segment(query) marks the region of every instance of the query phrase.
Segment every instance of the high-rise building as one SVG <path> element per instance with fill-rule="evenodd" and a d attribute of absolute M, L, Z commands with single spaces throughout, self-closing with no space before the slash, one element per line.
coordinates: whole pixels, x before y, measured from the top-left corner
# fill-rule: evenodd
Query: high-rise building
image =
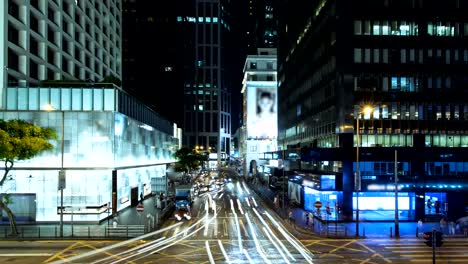
<path fill-rule="evenodd" d="M 154 1 L 124 1 L 124 45 L 124 75 L 123 88 L 127 91 L 135 91 L 143 101 L 163 115 L 184 127 L 184 145 L 192 148 L 196 147 L 211 151 L 229 152 L 232 124 L 238 117 L 230 115 L 233 110 L 238 112 L 237 105 L 233 107 L 231 101 L 232 97 L 238 98 L 237 91 L 235 96 L 231 96 L 235 81 L 242 82 L 242 54 L 234 50 L 240 41 L 232 36 L 237 34 L 233 20 L 237 11 L 237 4 L 232 1 L 179 0 L 162 2 Z M 147 96 L 149 90 L 155 97 Z M 148 38 L 149 34 L 155 38 Z"/>
<path fill-rule="evenodd" d="M 0 27 L 2 31 L 0 39 L 1 52 L 6 55 L 1 57 L 2 68 L 0 75 L 1 90 L 8 85 L 17 86 L 26 86 L 37 85 L 40 81 L 65 80 L 69 81 L 76 80 L 99 82 L 107 76 L 114 76 L 121 79 L 121 8 L 120 1 L 99 1 L 85 0 L 81 1 L 63 0 L 38 0 L 22 1 L 4 0 L 0 5 Z"/>
<path fill-rule="evenodd" d="M 39 0 L 21 1 L 0 1 L 0 59 L 2 63 L 0 74 L 0 120 L 21 119 L 42 127 L 50 127 L 56 130 L 59 139 L 53 141 L 54 149 L 27 160 L 15 161 L 9 175 L 1 180 L 0 193 L 8 193 L 13 201 L 9 206 L 19 222 L 61 222 L 61 231 L 65 222 L 98 222 L 131 205 L 137 204 L 141 198 L 155 192 L 167 191 L 166 177 L 166 165 L 175 161 L 173 154 L 179 146 L 180 129 L 113 83 L 98 83 L 108 75 L 121 79 L 121 0 Z M 0 212 L 0 222 L 4 223 L 8 221 L 4 212 Z"/>
<path fill-rule="evenodd" d="M 193 47 L 187 47 L 193 51 L 186 54 L 184 81 L 184 141 L 187 146 L 201 146 L 205 149 L 219 153 L 224 152 L 229 154 L 230 150 L 231 130 L 231 96 L 236 68 L 232 68 L 238 64 L 233 62 L 237 59 L 232 49 L 234 42 L 232 30 L 232 7 L 230 1 L 195 0 L 192 11 L 187 16 L 178 18 L 185 27 L 187 31 L 192 30 L 193 34 L 188 35 L 192 40 Z"/>
<path fill-rule="evenodd" d="M 277 103 L 278 99 L 277 88 L 277 58 L 276 49 L 272 48 L 259 48 L 256 55 L 248 55 L 244 67 L 244 74 L 243 87 L 241 91 L 243 95 L 243 119 L 245 123 L 242 127 L 241 132 L 239 157 L 244 161 L 243 167 L 244 175 L 255 175 L 252 164 L 261 165 L 260 159 L 263 159 L 263 153 L 268 152 L 273 152 L 277 150 Z"/>
<path fill-rule="evenodd" d="M 468 36 L 467 1 L 430 1 L 322 0 L 318 1 L 282 1 L 280 8 L 280 27 L 278 87 L 279 99 L 279 145 L 300 155 L 300 161 L 295 168 L 303 177 L 303 182 L 299 184 L 304 196 L 301 204 L 308 210 L 314 210 L 313 203 L 318 200 L 342 208 L 337 217 L 350 220 L 355 218 L 352 213 L 361 210 L 361 218 L 394 220 L 396 203 L 400 219 L 415 220 L 446 215 L 452 219 L 465 215 L 468 204 L 468 172 L 467 161 L 468 133 L 465 126 L 468 115 L 467 77 L 468 63 L 468 50 L 465 43 Z M 438 212 L 425 210 L 428 198 L 441 204 Z"/>
<path fill-rule="evenodd" d="M 245 39 L 246 37 L 245 43 L 247 46 L 247 52 L 251 55 L 256 54 L 258 48 L 277 48 L 278 28 L 277 11 L 275 7 L 277 2 L 274 0 L 252 0 L 245 3 L 247 6 L 243 7 L 245 10 Z"/>
<path fill-rule="evenodd" d="M 177 19 L 185 14 L 185 9 L 189 9 L 190 5 L 187 1 L 123 1 L 123 12 L 122 29 L 123 43 L 122 47 L 123 53 L 123 77 L 122 88 L 138 98 L 151 108 L 170 120 L 180 125 L 183 125 L 183 77 L 185 50 L 190 43 L 185 42 L 193 36 L 184 31 Z"/>

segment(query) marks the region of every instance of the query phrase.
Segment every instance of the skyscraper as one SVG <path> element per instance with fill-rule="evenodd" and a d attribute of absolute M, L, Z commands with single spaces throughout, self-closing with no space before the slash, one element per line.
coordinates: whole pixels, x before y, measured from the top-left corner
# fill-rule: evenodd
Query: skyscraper
<path fill-rule="evenodd" d="M 468 35 L 467 19 L 468 3 L 464 1 L 427 1 L 324 0 L 320 1 L 282 1 L 280 21 L 279 79 L 279 145 L 301 155 L 301 167 L 297 168 L 307 179 L 321 183 L 314 187 L 304 186 L 307 200 L 303 201 L 307 209 L 314 209 L 311 205 L 315 200 L 341 205 L 344 219 L 353 219 L 353 212 L 360 208 L 368 220 L 376 216 L 365 213 L 378 211 L 384 219 L 395 219 L 395 199 L 400 206 L 398 213 L 400 217 L 411 220 L 423 219 L 432 213 L 425 211 L 424 201 L 430 198 L 446 205 L 444 214 L 454 218 L 465 214 L 464 209 L 468 204 L 467 152 L 468 140 L 466 121 L 468 117 L 467 80 L 468 50 L 464 44 Z M 399 192 L 399 199 L 394 192 L 396 187 Z"/>
<path fill-rule="evenodd" d="M 49 80 L 83 80 L 95 82 L 101 81 L 105 76 L 114 76 L 121 79 L 121 8 L 120 1 L 97 1 L 85 0 L 81 1 L 57 0 L 51 1 L 43 0 L 17 1 L 7 0 L 0 3 L 0 28 L 4 29 L 1 34 L 0 43 L 1 52 L 6 55 L 1 57 L 2 69 L 0 73 L 0 92 L 7 85 L 18 86 L 26 86 L 37 85 L 40 81 Z"/>
<path fill-rule="evenodd" d="M 183 122 L 183 80 L 184 60 L 188 38 L 192 36 L 183 30 L 177 20 L 178 16 L 182 17 L 186 10 L 190 7 L 189 1 L 123 1 L 123 47 L 123 89 L 137 97 L 147 105 L 165 117 L 181 126 Z"/>
<path fill-rule="evenodd" d="M 234 42 L 232 30 L 232 10 L 230 1 L 218 1 L 196 0 L 191 14 L 181 18 L 181 22 L 193 30 L 193 42 L 192 53 L 185 65 L 184 86 L 184 142 L 189 146 L 202 146 L 207 150 L 230 153 L 231 126 L 231 94 L 233 87 L 233 78 L 236 70 L 241 72 L 241 69 L 233 69 L 235 56 L 232 49 Z"/>
<path fill-rule="evenodd" d="M 230 141 L 232 129 L 232 110 L 238 112 L 238 106 L 232 107 L 232 89 L 239 91 L 242 78 L 243 53 L 235 50 L 239 42 L 234 36 L 237 32 L 232 22 L 237 12 L 237 4 L 230 1 L 179 0 L 166 2 L 150 1 L 128 1 L 124 3 L 125 8 L 124 15 L 128 20 L 124 21 L 124 41 L 124 52 L 125 56 L 124 69 L 124 90 L 134 90 L 149 105 L 163 115 L 182 125 L 184 133 L 184 145 L 188 147 L 202 147 L 206 150 L 225 152 L 229 153 Z M 151 97 L 147 96 L 149 90 L 157 96 Z M 154 42 L 147 37 L 154 36 Z"/>

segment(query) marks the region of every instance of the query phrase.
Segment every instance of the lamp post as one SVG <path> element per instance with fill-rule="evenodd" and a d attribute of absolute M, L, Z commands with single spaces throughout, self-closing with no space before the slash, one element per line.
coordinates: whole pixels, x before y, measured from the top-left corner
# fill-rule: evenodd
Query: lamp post
<path fill-rule="evenodd" d="M 397 150 L 395 150 L 394 174 L 395 188 L 394 193 L 395 191 L 395 237 L 398 238 L 399 238 L 400 234 L 399 233 L 399 218 L 398 199 L 398 174 L 397 167 L 398 169 L 397 162 Z"/>
<path fill-rule="evenodd" d="M 286 180 L 286 174 L 285 172 L 287 168 L 286 159 L 286 151 L 284 148 L 282 152 L 283 156 L 283 180 L 282 201 L 282 205 L 283 211 L 286 217 L 287 213 L 287 211 L 285 207 L 285 198 Z"/>
<path fill-rule="evenodd" d="M 65 115 L 64 117 L 64 111 L 61 111 L 62 124 L 61 139 L 61 168 L 60 173 L 61 177 L 59 185 L 60 192 L 61 198 L 60 222 L 60 237 L 63 237 L 63 190 L 65 187 L 65 172 L 63 168 L 64 168 L 64 122 Z"/>
<path fill-rule="evenodd" d="M 63 237 L 63 190 L 65 187 L 65 178 L 66 176 L 64 168 L 64 140 L 65 112 L 62 110 L 60 110 L 61 114 L 61 164 L 59 174 L 59 179 L 58 188 L 60 191 L 60 237 Z M 47 104 L 49 105 L 46 105 L 46 110 L 49 111 L 57 111 L 51 104 Z"/>
<path fill-rule="evenodd" d="M 356 120 L 357 120 L 356 131 L 356 166 L 355 179 L 356 199 L 356 229 L 355 236 L 358 237 L 359 235 L 359 221 L 360 223 L 359 216 L 359 196 L 361 189 L 361 183 L 360 168 L 359 164 L 360 164 L 359 158 L 360 136 L 360 117 L 361 113 L 370 113 L 373 109 L 372 107 L 368 106 L 363 106 L 365 107 L 359 109 Z"/>

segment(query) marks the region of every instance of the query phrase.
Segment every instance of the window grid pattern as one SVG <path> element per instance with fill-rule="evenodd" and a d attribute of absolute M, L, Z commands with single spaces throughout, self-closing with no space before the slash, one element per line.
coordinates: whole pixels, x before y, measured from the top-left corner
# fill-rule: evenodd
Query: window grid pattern
<path fill-rule="evenodd" d="M 12 47 L 8 49 L 17 56 L 16 60 L 19 68 L 9 71 L 9 86 L 19 85 L 23 86 L 43 80 L 68 80 L 73 79 L 98 81 L 108 75 L 121 76 L 121 13 L 120 0 L 106 0 L 102 1 L 86 0 L 77 1 L 67 0 L 48 1 L 44 0 L 34 0 L 30 1 L 7 1 L 12 10 L 21 10 L 21 12 L 10 12 L 8 18 L 8 27 L 15 32 L 9 39 Z"/>

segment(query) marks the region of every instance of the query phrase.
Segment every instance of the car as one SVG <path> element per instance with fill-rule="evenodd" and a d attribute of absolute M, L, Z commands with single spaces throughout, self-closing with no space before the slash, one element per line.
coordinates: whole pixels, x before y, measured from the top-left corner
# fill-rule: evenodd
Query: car
<path fill-rule="evenodd" d="M 177 220 L 178 221 L 180 221 L 184 219 L 187 220 L 191 220 L 191 215 L 190 211 L 188 207 L 178 207 L 180 208 L 176 209 L 174 216 Z"/>

